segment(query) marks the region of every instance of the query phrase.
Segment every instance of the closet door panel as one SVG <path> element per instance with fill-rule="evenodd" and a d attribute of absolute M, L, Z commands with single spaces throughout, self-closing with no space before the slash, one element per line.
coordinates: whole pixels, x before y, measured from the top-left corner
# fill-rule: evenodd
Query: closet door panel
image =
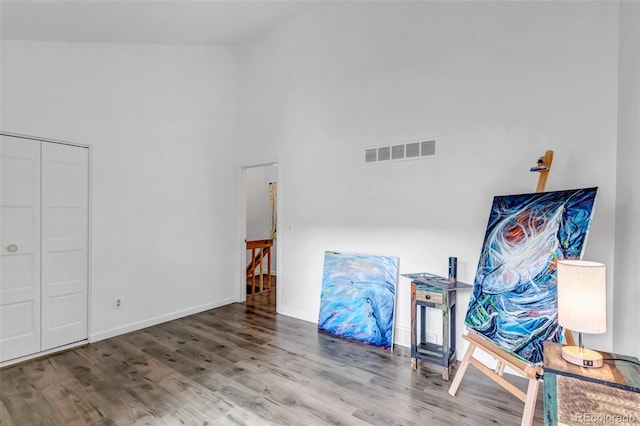
<path fill-rule="evenodd" d="M 0 343 L 0 362 L 39 352 L 41 347 L 41 330 L 40 237 L 40 193 L 41 186 L 40 155 L 41 145 L 39 141 L 27 140 L 1 135 L 0 140 Z"/>
<path fill-rule="evenodd" d="M 88 268 L 88 149 L 79 147 L 50 143 L 43 143 L 42 151 L 42 351 L 88 338 L 87 310 Z"/>

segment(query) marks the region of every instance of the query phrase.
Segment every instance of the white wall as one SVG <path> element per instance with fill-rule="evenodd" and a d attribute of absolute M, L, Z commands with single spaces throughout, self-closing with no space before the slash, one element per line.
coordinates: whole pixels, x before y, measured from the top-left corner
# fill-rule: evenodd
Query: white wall
<path fill-rule="evenodd" d="M 598 200 L 585 257 L 613 265 L 616 149 L 618 5 L 608 2 L 325 2 L 241 52 L 241 113 L 240 120 L 241 162 L 252 163 L 279 158 L 281 198 L 280 228 L 279 313 L 317 322 L 324 250 L 331 250 L 399 256 L 401 273 L 424 271 L 447 274 L 447 256 L 458 256 L 458 279 L 472 283 L 493 195 L 534 192 L 538 176 L 528 170 L 548 148 L 556 152 L 547 190 L 599 186 Z M 364 148 L 431 137 L 437 136 L 437 156 L 431 159 L 365 166 Z M 410 318 L 409 280 L 401 278 L 399 287 L 396 343 L 408 345 Z M 462 333 L 469 292 L 459 295 L 458 330 Z M 586 340 L 595 347 L 611 349 L 611 332 Z"/>
<path fill-rule="evenodd" d="M 270 194 L 269 184 L 278 180 L 278 167 L 273 165 L 252 167 L 246 169 L 245 180 L 246 206 L 246 240 L 270 239 L 271 227 L 271 213 Z M 271 251 L 272 275 L 276 275 L 277 271 L 276 266 L 276 262 L 277 240 L 274 240 L 274 246 Z M 251 252 L 247 250 L 247 262 L 251 262 Z"/>
<path fill-rule="evenodd" d="M 238 97 L 235 58 L 232 51 L 225 48 L 57 43 L 2 41 L 1 82 L 2 130 L 92 145 L 93 205 L 93 246 L 91 314 L 91 340 L 99 339 L 189 313 L 238 300 L 240 271 L 228 265 L 239 264 L 236 247 L 239 231 L 236 209 L 237 178 L 235 148 Z M 116 310 L 114 301 L 122 298 L 122 307 Z"/>
<path fill-rule="evenodd" d="M 640 287 L 638 283 L 638 259 L 640 259 L 640 227 L 637 222 L 640 217 L 640 174 L 638 167 L 640 160 L 640 2 L 623 1 L 620 8 L 620 39 L 619 62 L 618 142 L 616 222 L 615 248 L 614 314 L 612 326 L 613 334 L 613 348 L 618 353 L 640 356 L 640 341 L 637 328 L 638 320 L 638 306 L 640 302 Z"/>
<path fill-rule="evenodd" d="M 616 323 L 615 333 L 587 337 L 587 344 L 604 349 L 638 350 L 638 339 L 630 324 L 635 324 L 637 299 L 633 266 L 638 257 L 637 233 L 630 233 L 639 207 L 622 194 L 637 192 L 638 128 L 637 65 L 637 5 L 624 4 L 619 33 L 617 2 L 326 2 L 242 50 L 239 70 L 233 49 L 204 47 L 115 45 L 2 41 L 0 130 L 79 142 L 93 146 L 93 249 L 92 340 L 239 299 L 242 260 L 238 164 L 264 164 L 277 158 L 280 165 L 281 313 L 316 322 L 324 250 L 338 250 L 400 256 L 400 272 L 429 271 L 446 275 L 447 256 L 458 256 L 460 280 L 472 282 L 493 195 L 532 191 L 538 177 L 527 170 L 547 148 L 557 153 L 547 189 L 600 186 L 598 201 L 585 258 L 614 265 L 614 218 L 619 222 L 615 251 L 623 260 L 609 268 L 609 324 Z M 394 142 L 403 142 L 437 136 L 439 156 L 426 160 L 370 166 L 363 165 L 363 148 Z M 396 341 L 408 345 L 409 311 L 408 280 L 400 279 Z M 620 104 L 616 80 L 618 34 L 621 39 Z M 458 306 L 458 328 L 461 332 L 468 296 L 463 294 Z M 620 150 L 616 187 L 616 139 Z M 120 311 L 113 307 L 116 297 L 124 301 Z M 238 135 L 242 145 L 232 146 Z"/>

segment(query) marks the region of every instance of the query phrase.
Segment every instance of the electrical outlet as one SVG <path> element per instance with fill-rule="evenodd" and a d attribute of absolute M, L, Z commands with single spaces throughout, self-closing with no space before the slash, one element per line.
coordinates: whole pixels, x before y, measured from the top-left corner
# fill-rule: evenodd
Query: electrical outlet
<path fill-rule="evenodd" d="M 121 306 L 121 299 L 116 299 L 115 303 L 115 307 L 118 308 L 122 307 Z"/>

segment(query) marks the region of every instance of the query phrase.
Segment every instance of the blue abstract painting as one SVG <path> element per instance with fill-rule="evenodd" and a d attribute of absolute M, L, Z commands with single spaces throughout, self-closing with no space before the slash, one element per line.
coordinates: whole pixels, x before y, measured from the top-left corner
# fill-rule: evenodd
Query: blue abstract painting
<path fill-rule="evenodd" d="M 398 258 L 363 254 L 353 254 L 325 251 L 318 329 L 336 336 L 357 341 L 387 350 L 392 350 L 396 291 L 398 276 Z"/>
<path fill-rule="evenodd" d="M 556 268 L 558 259 L 580 259 L 587 239 L 597 188 L 583 189 L 494 197 L 465 322 L 468 327 L 483 335 L 505 350 L 530 363 L 538 365 L 542 363 L 543 345 L 544 340 L 561 342 L 563 329 L 557 324 L 557 291 Z"/>

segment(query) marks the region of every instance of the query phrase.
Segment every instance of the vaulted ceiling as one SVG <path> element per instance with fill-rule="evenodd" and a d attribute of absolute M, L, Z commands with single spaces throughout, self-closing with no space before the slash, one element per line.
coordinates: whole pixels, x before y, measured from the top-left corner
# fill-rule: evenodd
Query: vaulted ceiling
<path fill-rule="evenodd" d="M 0 34 L 3 39 L 58 41 L 163 44 L 202 44 L 209 45 L 236 44 L 257 37 L 263 32 L 278 25 L 307 8 L 312 3 L 305 1 L 283 1 L 263 0 L 259 1 L 229 0 L 81 0 L 68 1 L 64 0 L 33 1 L 29 0 L 1 0 L 0 5 Z"/>

